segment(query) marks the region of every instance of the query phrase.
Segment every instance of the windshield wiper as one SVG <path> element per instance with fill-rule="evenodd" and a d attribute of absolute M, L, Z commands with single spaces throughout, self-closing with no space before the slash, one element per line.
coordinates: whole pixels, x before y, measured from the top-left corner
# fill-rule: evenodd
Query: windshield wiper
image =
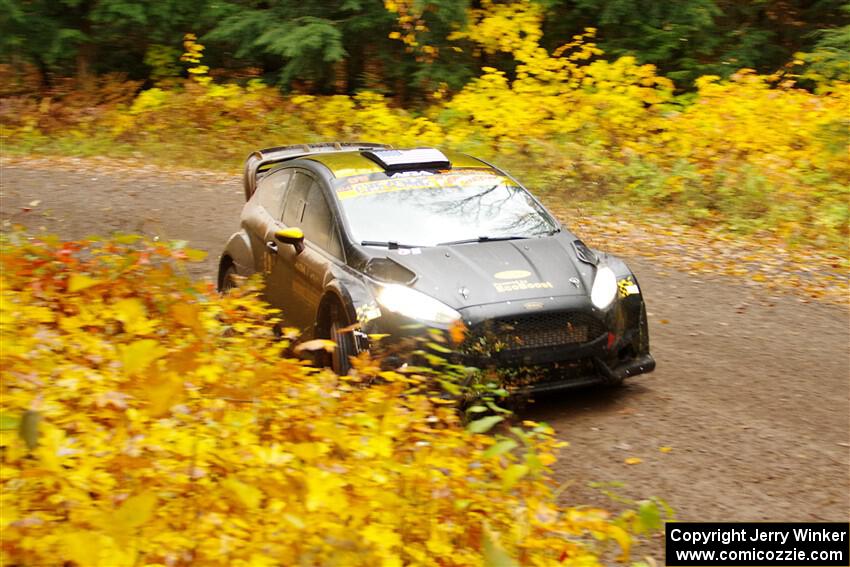
<path fill-rule="evenodd" d="M 465 239 L 453 241 L 443 242 L 439 243 L 440 246 L 447 245 L 452 245 L 472 243 L 477 243 L 499 241 L 526 239 L 531 238 L 528 236 L 510 235 L 508 236 L 480 236 L 476 238 Z"/>
<path fill-rule="evenodd" d="M 360 243 L 363 246 L 377 246 L 386 247 L 389 249 L 396 249 L 403 248 L 405 249 L 420 248 L 423 246 L 411 244 L 400 243 L 396 241 L 379 241 L 365 240 Z"/>

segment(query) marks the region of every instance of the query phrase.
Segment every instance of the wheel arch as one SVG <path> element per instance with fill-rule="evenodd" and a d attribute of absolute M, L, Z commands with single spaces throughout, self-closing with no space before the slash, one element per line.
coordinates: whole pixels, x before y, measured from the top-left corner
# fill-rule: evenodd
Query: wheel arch
<path fill-rule="evenodd" d="M 354 305 L 350 294 L 344 286 L 337 280 L 333 280 L 325 287 L 325 291 L 319 303 L 316 316 L 316 336 L 322 336 L 329 331 L 330 325 L 330 308 L 334 303 L 340 306 L 350 322 L 355 322 L 357 319 Z"/>
<path fill-rule="evenodd" d="M 249 238 L 243 229 L 231 236 L 227 243 L 219 261 L 217 280 L 218 290 L 222 289 L 224 275 L 227 269 L 232 266 L 235 268 L 237 274 L 241 276 L 250 276 L 254 271 L 254 260 Z"/>

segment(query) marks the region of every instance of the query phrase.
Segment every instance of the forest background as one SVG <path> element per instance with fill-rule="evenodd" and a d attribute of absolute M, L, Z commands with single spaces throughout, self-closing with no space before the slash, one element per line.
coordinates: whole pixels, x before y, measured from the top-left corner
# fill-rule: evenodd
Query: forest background
<path fill-rule="evenodd" d="M 625 0 L 422 1 L 406 0 L 275 1 L 167 0 L 32 1 L 4 0 L 0 45 L 4 74 L 0 115 L 6 151 L 130 157 L 151 161 L 237 170 L 247 153 L 262 147 L 311 141 L 361 139 L 404 145 L 440 145 L 489 158 L 518 175 L 551 203 L 662 213 L 679 222 L 735 234 L 755 234 L 787 246 L 813 247 L 846 258 L 850 175 L 848 144 L 850 137 L 850 3 L 832 0 L 634 2 Z"/>

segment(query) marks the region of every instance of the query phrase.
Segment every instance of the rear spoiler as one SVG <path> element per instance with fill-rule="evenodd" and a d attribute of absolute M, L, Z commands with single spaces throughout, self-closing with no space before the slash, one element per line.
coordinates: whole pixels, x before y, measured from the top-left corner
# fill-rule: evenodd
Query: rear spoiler
<path fill-rule="evenodd" d="M 256 189 L 258 181 L 276 164 L 281 162 L 295 159 L 318 153 L 383 149 L 393 149 L 389 145 L 373 143 L 349 142 L 333 142 L 331 143 L 320 143 L 284 146 L 269 148 L 253 152 L 248 157 L 245 163 L 243 182 L 246 200 L 250 199 Z"/>

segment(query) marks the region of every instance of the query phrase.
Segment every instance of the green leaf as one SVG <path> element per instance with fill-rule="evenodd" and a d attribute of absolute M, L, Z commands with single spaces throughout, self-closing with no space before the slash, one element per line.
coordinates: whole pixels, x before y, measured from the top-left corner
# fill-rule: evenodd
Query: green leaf
<path fill-rule="evenodd" d="M 448 354 L 452 353 L 452 350 L 448 348 L 438 344 L 434 342 L 430 342 L 426 344 L 430 348 L 438 352 L 445 353 L 443 354 Z"/>
<path fill-rule="evenodd" d="M 484 565 L 487 567 L 518 567 L 518 563 L 512 558 L 508 554 L 504 549 L 499 546 L 488 530 L 486 530 L 483 539 L 483 551 Z"/>
<path fill-rule="evenodd" d="M 487 408 L 484 406 L 479 405 L 475 405 L 470 407 L 465 410 L 470 413 L 479 413 L 486 412 Z"/>
<path fill-rule="evenodd" d="M 487 400 L 485 403 L 490 410 L 500 413 L 507 414 L 513 413 L 511 411 L 500 407 L 491 401 Z"/>
<path fill-rule="evenodd" d="M 502 484 L 504 489 L 510 489 L 522 478 L 529 472 L 529 466 L 517 464 L 513 464 L 506 468 L 502 476 Z"/>
<path fill-rule="evenodd" d="M 184 251 L 188 260 L 194 262 L 200 262 L 206 259 L 208 253 L 205 251 L 187 248 Z"/>
<path fill-rule="evenodd" d="M 120 234 L 113 237 L 114 241 L 118 243 L 127 245 L 132 244 L 138 241 L 141 237 L 141 235 L 135 234 Z"/>
<path fill-rule="evenodd" d="M 433 366 L 440 366 L 445 362 L 440 356 L 428 353 L 427 352 L 424 356 L 427 361 Z"/>
<path fill-rule="evenodd" d="M 0 413 L 0 430 L 7 431 L 18 430 L 20 423 L 20 419 L 14 416 L 12 416 L 6 413 Z"/>
<path fill-rule="evenodd" d="M 489 458 L 503 454 L 511 451 L 519 445 L 514 439 L 505 439 L 493 445 L 486 450 L 483 455 L 485 458 Z"/>
<path fill-rule="evenodd" d="M 527 432 L 521 427 L 515 426 L 511 426 L 509 429 L 511 433 L 512 433 L 520 439 L 527 443 L 529 436 Z"/>
<path fill-rule="evenodd" d="M 542 470 L 543 466 L 537 455 L 534 451 L 528 451 L 525 456 L 525 462 L 531 471 L 532 470 L 537 471 Z"/>
<path fill-rule="evenodd" d="M 486 416 L 486 417 L 470 422 L 466 429 L 472 433 L 484 433 L 490 430 L 494 426 L 504 420 L 504 417 L 500 416 Z"/>
<path fill-rule="evenodd" d="M 638 517 L 640 524 L 640 531 L 645 532 L 652 532 L 660 530 L 662 526 L 661 513 L 658 504 L 651 500 L 645 500 L 640 502 L 638 510 Z"/>
<path fill-rule="evenodd" d="M 440 384 L 445 391 L 454 396 L 460 396 L 462 392 L 460 388 L 455 384 L 448 380 L 440 380 Z"/>
<path fill-rule="evenodd" d="M 20 421 L 19 428 L 19 434 L 26 444 L 28 449 L 32 450 L 36 448 L 38 444 L 38 426 L 42 415 L 38 412 L 33 410 L 27 410 L 23 415 Z"/>

